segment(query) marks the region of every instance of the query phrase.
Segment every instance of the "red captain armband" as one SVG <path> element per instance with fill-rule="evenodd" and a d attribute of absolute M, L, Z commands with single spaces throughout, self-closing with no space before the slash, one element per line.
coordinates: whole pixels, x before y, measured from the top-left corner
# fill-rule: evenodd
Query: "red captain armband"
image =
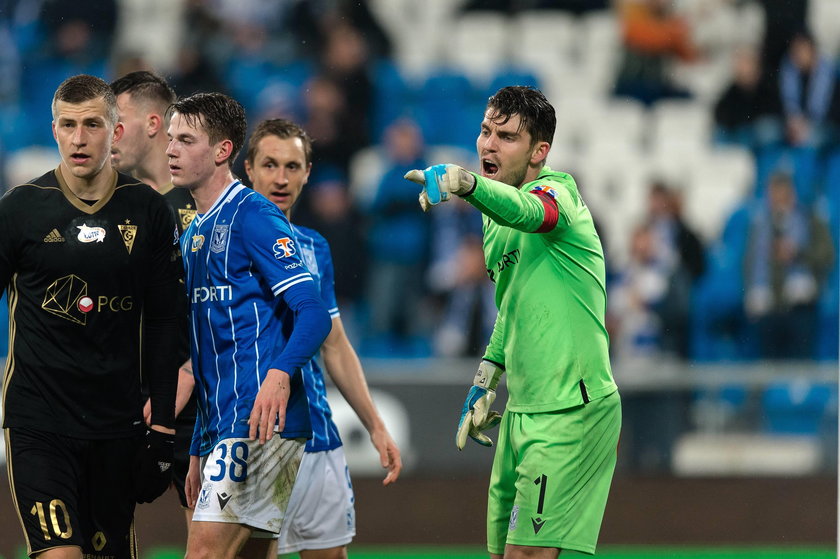
<path fill-rule="evenodd" d="M 538 197 L 543 204 L 545 212 L 543 221 L 539 228 L 532 232 L 536 233 L 543 233 L 551 231 L 557 225 L 559 218 L 559 209 L 556 200 L 557 193 L 552 187 L 541 185 L 534 188 L 528 192 Z"/>

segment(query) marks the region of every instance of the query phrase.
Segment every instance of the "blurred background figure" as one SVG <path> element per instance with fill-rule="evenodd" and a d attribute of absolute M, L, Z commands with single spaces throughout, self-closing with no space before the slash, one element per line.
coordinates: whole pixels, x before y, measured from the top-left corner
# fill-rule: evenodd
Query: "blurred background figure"
<path fill-rule="evenodd" d="M 610 313 L 617 322 L 618 334 L 617 355 L 621 358 L 621 352 L 634 356 L 646 355 L 656 357 L 663 354 L 685 360 L 689 357 L 691 303 L 694 283 L 705 271 L 705 249 L 701 240 L 684 221 L 680 192 L 665 182 L 655 181 L 649 186 L 647 214 L 643 222 L 633 230 L 629 242 L 629 262 L 618 274 L 613 290 L 614 295 L 610 300 Z"/>
<path fill-rule="evenodd" d="M 761 88 L 761 69 L 759 52 L 752 46 L 740 46 L 732 55 L 732 79 L 714 104 L 715 140 L 724 144 L 734 144 L 753 149 L 780 142 L 783 135 L 780 114 L 777 107 Z"/>
<path fill-rule="evenodd" d="M 427 292 L 423 282 L 429 256 L 429 220 L 422 212 L 418 212 L 417 189 L 402 178 L 407 169 L 426 167 L 425 149 L 419 128 L 413 121 L 401 120 L 392 124 L 385 132 L 386 159 L 383 174 L 367 212 L 370 226 L 367 244 L 370 266 L 368 272 L 369 333 L 373 347 L 380 347 L 391 356 L 412 354 L 423 350 L 413 345 L 417 342 L 423 345 L 428 323 L 424 302 Z"/>
<path fill-rule="evenodd" d="M 689 355 L 689 320 L 694 282 L 705 273 L 705 249 L 699 237 L 687 224 L 683 215 L 681 191 L 663 182 L 654 182 L 650 187 L 648 195 L 648 221 L 654 240 L 654 248 L 659 262 L 667 271 L 667 288 L 661 303 L 657 308 L 657 312 L 663 325 L 661 340 L 661 347 L 664 352 L 682 359 L 687 359 Z"/>
<path fill-rule="evenodd" d="M 810 209 L 799 204 L 790 177 L 784 174 L 776 174 L 771 178 L 766 203 L 753 217 L 749 232 L 749 245 L 745 258 L 746 289 L 744 302 L 747 315 L 757 325 L 760 357 L 767 359 L 806 359 L 814 355 L 817 318 L 817 303 L 824 288 L 824 282 L 831 267 L 834 253 L 831 235 L 825 223 Z"/>
<path fill-rule="evenodd" d="M 630 246 L 628 263 L 616 277 L 611 288 L 609 299 L 609 313 L 613 319 L 613 330 L 611 334 L 611 352 L 618 359 L 653 358 L 657 357 L 662 345 L 663 326 L 657 312 L 665 300 L 668 288 L 670 271 L 657 255 L 656 240 L 652 226 L 648 223 L 642 223 L 632 232 L 629 242 Z"/>
<path fill-rule="evenodd" d="M 836 139 L 839 113 L 837 86 L 837 67 L 835 63 L 819 51 L 812 35 L 807 30 L 801 30 L 792 37 L 787 56 L 783 59 L 779 74 L 779 85 L 786 131 L 786 138 L 789 144 L 796 146 L 804 145 L 820 149 Z"/>
<path fill-rule="evenodd" d="M 433 342 L 435 354 L 444 357 L 482 356 L 486 342 L 492 332 L 497 312 L 492 283 L 487 280 L 487 273 L 482 246 L 482 222 L 480 213 L 458 197 L 442 207 L 432 215 L 431 236 L 432 251 L 428 274 L 429 287 L 440 297 L 440 321 L 436 329 Z"/>
<path fill-rule="evenodd" d="M 673 12 L 671 0 L 619 0 L 619 10 L 621 21 L 623 48 L 615 88 L 615 95 L 635 98 L 648 106 L 663 98 L 686 98 L 691 96 L 690 92 L 675 84 L 671 77 L 672 65 L 677 61 L 695 61 L 701 56 L 692 40 L 688 22 Z"/>
<path fill-rule="evenodd" d="M 343 321 L 348 337 L 356 346 L 361 337 L 359 325 L 361 308 L 366 300 L 365 286 L 367 281 L 368 253 L 365 246 L 367 229 L 365 220 L 354 203 L 342 174 L 335 170 L 327 171 L 315 170 L 310 177 L 309 184 L 296 210 L 298 223 L 317 230 L 325 237 L 332 248 L 332 257 L 336 268 L 342 270 L 335 278 L 335 295 L 342 312 Z"/>

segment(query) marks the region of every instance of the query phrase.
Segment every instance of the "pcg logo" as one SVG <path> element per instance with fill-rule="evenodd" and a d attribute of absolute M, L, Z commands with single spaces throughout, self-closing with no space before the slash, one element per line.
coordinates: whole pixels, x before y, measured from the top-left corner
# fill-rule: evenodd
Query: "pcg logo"
<path fill-rule="evenodd" d="M 122 295 L 110 296 L 104 295 L 94 296 L 88 295 L 88 284 L 78 276 L 68 275 L 55 281 L 47 288 L 42 305 L 43 310 L 66 320 L 82 325 L 86 325 L 87 315 L 95 310 L 99 312 L 127 312 L 133 310 L 133 297 L 129 295 L 121 296 Z"/>

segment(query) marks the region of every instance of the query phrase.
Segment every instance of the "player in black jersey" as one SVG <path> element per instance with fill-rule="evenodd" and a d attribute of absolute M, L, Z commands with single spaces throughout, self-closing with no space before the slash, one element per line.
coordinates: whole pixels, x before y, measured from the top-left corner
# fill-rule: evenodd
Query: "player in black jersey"
<path fill-rule="evenodd" d="M 29 554 L 45 558 L 136 558 L 133 518 L 135 501 L 150 501 L 170 484 L 177 367 L 178 298 L 184 296 L 179 280 L 182 276 L 175 221 L 165 200 L 150 187 L 116 171 L 110 164 L 111 143 L 122 135 L 115 98 L 107 83 L 90 75 L 70 77 L 58 87 L 52 103 L 53 129 L 61 157 L 58 168 L 11 190 L 0 200 L 0 289 L 8 291 L 10 315 L 10 351 L 4 378 L 3 401 L 8 470 L 13 500 L 22 523 Z M 147 377 L 152 405 L 151 429 L 146 431 L 140 377 Z"/>
<path fill-rule="evenodd" d="M 188 227 L 196 213 L 194 201 L 188 189 L 173 188 L 166 151 L 168 143 L 167 130 L 167 110 L 176 100 L 176 94 L 162 77 L 147 71 L 135 71 L 122 76 L 110 84 L 116 98 L 120 122 L 124 128 L 123 134 L 112 146 L 112 163 L 118 171 L 129 174 L 153 187 L 166 198 L 175 214 L 180 234 Z M 195 399 L 192 395 L 194 380 L 189 359 L 189 331 L 186 316 L 189 311 L 184 308 L 184 325 L 179 330 L 182 345 L 178 354 L 180 362 L 184 363 L 179 372 L 176 406 L 176 425 L 175 458 L 173 469 L 173 483 L 185 512 L 188 526 L 192 515 L 192 510 L 188 508 L 184 487 L 185 480 L 189 467 L 189 448 L 196 420 L 196 410 Z M 151 407 L 148 400 L 144 414 L 147 419 Z"/>
<path fill-rule="evenodd" d="M 165 196 L 175 210 L 178 221 L 179 232 L 183 232 L 196 214 L 195 204 L 188 190 L 175 188 L 172 183 L 166 153 L 168 143 L 166 115 L 168 107 L 176 101 L 176 94 L 162 77 L 147 71 L 136 71 L 127 74 L 112 82 L 110 86 L 116 97 L 120 121 L 124 128 L 124 134 L 112 145 L 112 164 L 120 172 L 129 174 L 151 186 Z"/>

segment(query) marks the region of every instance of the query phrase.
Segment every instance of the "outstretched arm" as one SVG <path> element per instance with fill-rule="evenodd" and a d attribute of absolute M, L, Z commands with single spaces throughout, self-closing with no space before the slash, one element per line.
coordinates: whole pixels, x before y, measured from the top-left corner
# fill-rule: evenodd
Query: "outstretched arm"
<path fill-rule="evenodd" d="M 336 316 L 332 320 L 332 329 L 322 346 L 322 356 L 328 373 L 344 398 L 351 406 L 370 435 L 371 441 L 379 454 L 382 467 L 388 470 L 382 485 L 388 485 L 396 481 L 402 468 L 400 450 L 385 426 L 372 400 L 360 361 L 346 334 L 340 317 Z"/>

